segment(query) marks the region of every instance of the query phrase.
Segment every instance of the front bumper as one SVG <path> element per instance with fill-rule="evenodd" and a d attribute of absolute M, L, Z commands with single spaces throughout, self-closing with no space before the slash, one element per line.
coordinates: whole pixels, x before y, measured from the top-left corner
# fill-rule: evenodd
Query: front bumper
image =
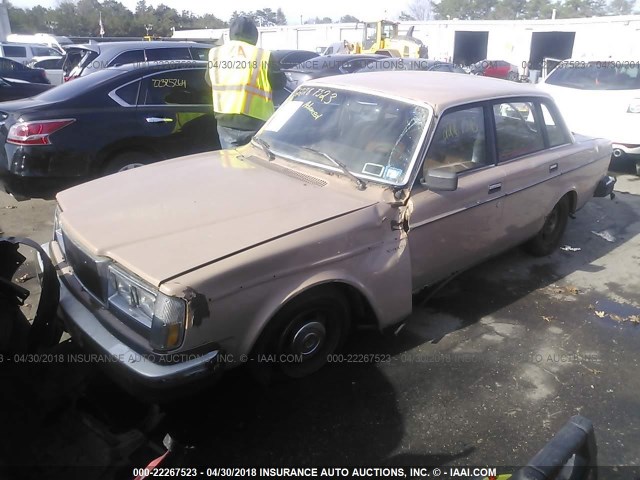
<path fill-rule="evenodd" d="M 62 318 L 65 328 L 76 343 L 93 355 L 88 359 L 98 362 L 112 379 L 130 393 L 150 400 L 174 398 L 211 384 L 218 380 L 223 370 L 222 352 L 216 349 L 200 354 L 178 353 L 174 355 L 141 353 L 127 345 L 109 331 L 94 314 L 87 305 L 76 297 L 58 270 L 60 285 L 59 316 Z M 50 244 L 43 247 L 51 252 Z"/>

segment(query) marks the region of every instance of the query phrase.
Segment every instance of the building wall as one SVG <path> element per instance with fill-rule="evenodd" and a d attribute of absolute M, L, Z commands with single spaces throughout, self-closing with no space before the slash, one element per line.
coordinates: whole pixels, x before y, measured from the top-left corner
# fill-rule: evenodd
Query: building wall
<path fill-rule="evenodd" d="M 488 31 L 487 58 L 505 60 L 519 66 L 527 64 L 530 60 L 532 32 L 576 32 L 572 56 L 578 58 L 592 56 L 604 58 L 615 57 L 638 61 L 640 57 L 640 15 L 628 16 L 597 17 L 582 19 L 570 19 L 515 21 L 461 21 L 457 20 L 418 22 L 400 22 L 399 33 L 404 34 L 414 25 L 414 36 L 422 40 L 429 47 L 429 58 L 451 61 L 454 51 L 455 31 Z M 332 24 L 261 27 L 259 45 L 269 49 L 299 49 L 312 50 L 345 40 L 356 42 L 362 39 L 362 24 Z M 226 29 L 215 30 L 174 31 L 175 38 L 193 38 L 224 39 L 229 37 Z"/>

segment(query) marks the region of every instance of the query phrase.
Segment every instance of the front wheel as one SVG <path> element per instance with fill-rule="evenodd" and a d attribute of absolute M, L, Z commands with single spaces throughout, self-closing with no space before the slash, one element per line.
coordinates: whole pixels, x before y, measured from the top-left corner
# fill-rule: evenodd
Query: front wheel
<path fill-rule="evenodd" d="M 567 225 L 569 212 L 569 202 L 567 197 L 563 197 L 554 207 L 550 213 L 546 218 L 543 226 L 536 236 L 529 240 L 525 245 L 526 250 L 534 256 L 546 256 L 551 254 L 559 245 Z"/>
<path fill-rule="evenodd" d="M 254 349 L 252 357 L 260 377 L 271 376 L 271 371 L 276 371 L 289 378 L 300 378 L 316 372 L 327 363 L 327 357 L 341 346 L 349 329 L 350 321 L 349 307 L 346 299 L 337 289 L 330 287 L 322 287 L 299 296 L 283 307 L 281 311 L 272 319 L 263 332 Z"/>

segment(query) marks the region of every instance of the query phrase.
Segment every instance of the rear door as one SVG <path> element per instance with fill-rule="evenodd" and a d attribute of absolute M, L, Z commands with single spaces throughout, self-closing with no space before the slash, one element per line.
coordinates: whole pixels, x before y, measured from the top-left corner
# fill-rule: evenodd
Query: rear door
<path fill-rule="evenodd" d="M 554 179 L 573 167 L 565 164 L 572 161 L 567 153 L 571 146 L 571 137 L 552 104 L 538 99 L 515 99 L 497 101 L 492 106 L 497 146 L 498 165 L 504 169 L 505 175 L 503 186 L 506 195 L 504 211 L 506 226 L 510 233 L 507 242 L 511 245 L 515 245 L 531 237 L 540 229 L 545 217 L 551 210 L 557 200 L 558 190 Z"/>
<path fill-rule="evenodd" d="M 215 119 L 213 115 L 211 90 L 205 80 L 205 68 L 191 68 L 189 69 L 172 69 L 149 75 L 143 78 L 138 101 L 137 113 L 140 130 L 151 144 L 150 146 L 168 158 L 217 149 L 219 148 Z"/>

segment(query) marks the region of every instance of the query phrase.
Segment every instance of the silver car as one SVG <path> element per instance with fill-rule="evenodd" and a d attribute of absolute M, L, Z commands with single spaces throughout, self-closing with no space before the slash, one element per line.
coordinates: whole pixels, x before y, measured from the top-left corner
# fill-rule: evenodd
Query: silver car
<path fill-rule="evenodd" d="M 214 377 L 216 372 L 250 362 L 258 371 L 278 371 L 294 378 L 310 374 L 322 367 L 345 339 L 353 324 L 370 323 L 381 329 L 402 322 L 412 311 L 412 294 L 523 242 L 534 255 L 548 255 L 558 247 L 569 217 L 594 196 L 611 194 L 614 180 L 605 175 L 612 149 L 609 140 L 572 136 L 550 96 L 532 87 L 496 79 L 432 72 L 376 72 L 325 78 L 301 85 L 246 147 L 175 159 L 103 178 L 59 193 L 54 239 L 48 247 L 61 281 L 61 308 L 67 328 L 75 339 L 109 360 L 104 363 L 124 385 L 174 389 Z"/>

